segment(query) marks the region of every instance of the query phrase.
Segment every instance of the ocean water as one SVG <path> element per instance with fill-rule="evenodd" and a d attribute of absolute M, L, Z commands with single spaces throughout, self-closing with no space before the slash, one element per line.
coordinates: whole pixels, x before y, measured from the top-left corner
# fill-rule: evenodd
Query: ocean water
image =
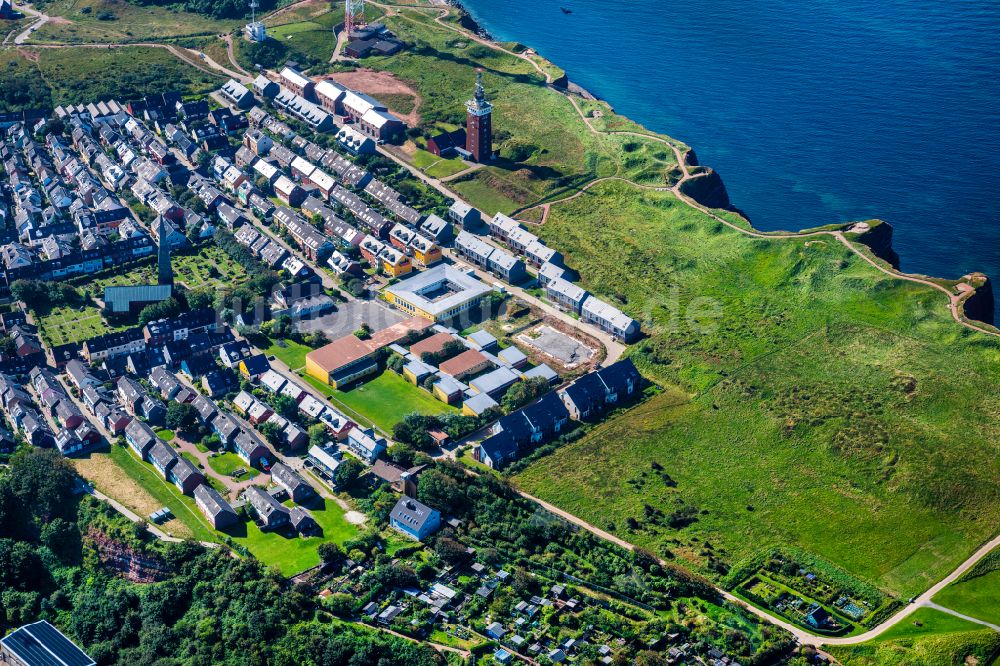
<path fill-rule="evenodd" d="M 462 0 L 467 9 L 495 38 L 526 43 L 566 70 L 571 79 L 612 104 L 617 111 L 653 129 L 681 139 L 694 148 L 701 163 L 717 169 L 733 201 L 758 228 L 795 230 L 836 222 L 877 217 L 892 223 L 903 270 L 953 278 L 978 269 L 1000 281 L 1000 2 L 992 0 L 714 0 L 697 2 L 565 0 Z"/>

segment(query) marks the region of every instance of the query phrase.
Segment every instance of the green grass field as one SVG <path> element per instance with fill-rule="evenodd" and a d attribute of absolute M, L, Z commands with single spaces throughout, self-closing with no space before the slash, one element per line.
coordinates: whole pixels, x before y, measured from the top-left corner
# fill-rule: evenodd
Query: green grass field
<path fill-rule="evenodd" d="M 977 619 L 1000 625 L 1000 551 L 994 551 L 961 577 L 936 595 L 933 600 L 943 606 Z"/>
<path fill-rule="evenodd" d="M 426 391 L 411 384 L 401 377 L 390 371 L 385 371 L 373 379 L 346 391 L 339 391 L 325 385 L 308 376 L 307 381 L 335 401 L 347 408 L 347 416 L 353 419 L 357 415 L 363 416 L 363 421 L 374 425 L 385 433 L 391 433 L 393 426 L 407 414 L 416 412 L 429 415 L 456 412 L 455 408 L 439 401 Z"/>
<path fill-rule="evenodd" d="M 424 170 L 430 176 L 436 178 L 446 178 L 469 168 L 461 159 L 451 159 L 440 159 Z"/>
<path fill-rule="evenodd" d="M 191 289 L 230 287 L 246 281 L 249 277 L 245 269 L 231 259 L 214 244 L 204 244 L 195 252 L 173 255 L 171 261 L 176 281 Z M 101 273 L 99 277 L 77 281 L 79 286 L 89 288 L 95 296 L 102 297 L 106 286 L 122 286 L 152 283 L 156 278 L 155 258 L 145 262 L 126 271 Z"/>
<path fill-rule="evenodd" d="M 651 335 L 628 352 L 646 374 L 667 386 L 665 392 L 540 461 L 515 479 L 521 487 L 629 540 L 668 554 L 709 574 L 708 555 L 732 565 L 772 545 L 792 544 L 835 563 L 854 575 L 903 598 L 925 590 L 994 533 L 1000 470 L 991 442 L 1000 440 L 1000 384 L 988 378 L 1000 359 L 1000 345 L 992 339 L 966 331 L 949 319 L 944 295 L 882 275 L 832 241 L 764 241 L 747 238 L 678 203 L 669 193 L 642 191 L 622 183 L 606 183 L 567 204 L 554 206 L 540 234 L 569 257 L 584 286 L 616 303 L 642 322 Z M 646 503 L 668 516 L 685 507 L 695 512 L 695 521 L 681 530 L 651 524 L 644 516 Z M 665 485 L 651 467 L 661 464 L 677 486 Z M 625 526 L 629 516 L 640 523 L 635 530 Z"/>
<path fill-rule="evenodd" d="M 90 43 L 118 43 L 183 36 L 228 33 L 241 22 L 230 20 L 216 20 L 200 14 L 182 11 L 173 8 L 134 4 L 125 0 L 57 0 L 46 5 L 44 10 L 48 15 L 61 17 L 65 20 L 49 22 L 32 35 L 31 42 Z M 113 15 L 112 20 L 103 20 Z"/>
<path fill-rule="evenodd" d="M 121 329 L 117 327 L 109 326 L 103 319 L 99 310 L 96 306 L 88 304 L 76 307 L 59 306 L 51 308 L 46 312 L 38 312 L 34 313 L 42 338 L 52 345 L 59 345 L 74 342 L 80 342 L 86 339 Z"/>
<path fill-rule="evenodd" d="M 314 350 L 311 347 L 301 344 L 289 339 L 285 339 L 280 342 L 272 340 L 270 346 L 263 351 L 269 356 L 274 356 L 286 364 L 293 370 L 297 370 L 305 367 L 305 356 L 310 352 Z"/>
<path fill-rule="evenodd" d="M 181 61 L 163 48 L 130 46 L 110 49 L 38 49 L 35 66 L 39 74 L 36 84 L 51 89 L 52 104 L 78 103 L 110 98 L 133 99 L 154 90 L 178 90 L 187 94 L 205 93 L 220 86 L 220 79 L 199 70 Z"/>
<path fill-rule="evenodd" d="M 257 470 L 253 468 L 235 454 L 231 452 L 223 452 L 216 455 L 209 457 L 208 462 L 213 471 L 222 476 L 232 476 L 233 472 L 239 469 L 244 469 L 248 473 L 240 477 L 242 479 L 253 478 L 259 474 Z"/>
<path fill-rule="evenodd" d="M 139 460 L 128 447 L 112 446 L 109 456 L 123 471 L 172 512 L 174 516 L 190 529 L 195 539 L 206 541 L 218 541 L 218 536 L 206 521 L 192 499 L 183 495 L 174 485 L 164 480 L 152 466 Z"/>
<path fill-rule="evenodd" d="M 977 625 L 933 609 L 921 608 L 875 640 L 853 646 L 828 646 L 823 648 L 846 666 L 937 666 L 945 664 L 990 664 L 990 658 L 1000 646 L 1000 634 Z"/>
<path fill-rule="evenodd" d="M 223 535 L 244 546 L 264 564 L 278 568 L 284 575 L 291 575 L 320 563 L 316 549 L 320 542 L 332 540 L 341 543 L 354 535 L 358 529 L 345 520 L 343 511 L 335 502 L 318 499 L 317 504 L 307 507 L 323 531 L 322 537 L 288 537 L 277 533 L 261 532 L 252 521 L 238 526 L 224 533 L 215 531 L 206 521 L 192 498 L 182 495 L 176 487 L 163 479 L 152 466 L 137 459 L 129 448 L 114 446 L 110 454 L 116 464 L 155 498 L 169 508 L 179 520 L 189 527 L 197 540 L 220 541 Z"/>
<path fill-rule="evenodd" d="M 334 541 L 341 544 L 356 535 L 358 529 L 346 521 L 343 510 L 333 501 L 319 498 L 316 504 L 307 507 L 324 533 L 319 537 L 304 537 L 269 531 L 264 533 L 251 521 L 227 531 L 226 534 L 237 543 L 245 546 L 264 564 L 275 567 L 288 577 L 318 564 L 320 560 L 317 550 L 318 545 L 325 541 Z"/>
<path fill-rule="evenodd" d="M 211 243 L 201 247 L 197 253 L 176 255 L 172 260 L 176 279 L 184 284 L 190 289 L 195 289 L 206 286 L 215 287 L 232 286 L 246 281 L 249 277 L 245 269 L 230 258 L 219 248 Z"/>

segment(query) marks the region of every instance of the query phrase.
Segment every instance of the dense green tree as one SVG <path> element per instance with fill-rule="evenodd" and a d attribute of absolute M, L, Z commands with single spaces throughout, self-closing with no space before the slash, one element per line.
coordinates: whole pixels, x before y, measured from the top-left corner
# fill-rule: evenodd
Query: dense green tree
<path fill-rule="evenodd" d="M 165 423 L 167 427 L 173 430 L 187 432 L 193 429 L 198 424 L 198 414 L 196 409 L 189 403 L 185 403 L 171 402 L 168 406 L 165 419 Z"/>
<path fill-rule="evenodd" d="M 337 485 L 343 488 L 348 488 L 354 485 L 365 470 L 364 464 L 353 458 L 347 458 L 340 463 L 335 472 L 335 478 Z"/>
<path fill-rule="evenodd" d="M 437 469 L 430 469 L 421 474 L 418 486 L 418 499 L 429 506 L 433 507 L 444 513 L 454 513 L 463 504 L 464 496 L 461 484 L 454 478 Z"/>
<path fill-rule="evenodd" d="M 259 431 L 270 444 L 275 447 L 281 447 L 285 442 L 283 430 L 277 423 L 269 422 L 264 422 L 259 427 Z"/>
<path fill-rule="evenodd" d="M 150 322 L 162 319 L 175 317 L 185 310 L 184 305 L 176 298 L 172 296 L 163 301 L 145 306 L 140 312 L 138 320 L 140 326 L 144 326 Z"/>
<path fill-rule="evenodd" d="M 310 446 L 317 446 L 322 447 L 330 440 L 330 436 L 326 427 L 321 423 L 317 423 L 309 426 L 308 431 Z"/>

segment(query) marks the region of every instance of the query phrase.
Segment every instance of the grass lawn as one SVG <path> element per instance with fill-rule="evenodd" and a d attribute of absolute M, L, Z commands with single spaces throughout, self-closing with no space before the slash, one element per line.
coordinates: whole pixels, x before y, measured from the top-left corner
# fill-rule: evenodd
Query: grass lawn
<path fill-rule="evenodd" d="M 83 456 L 70 459 L 77 472 L 95 486 L 97 490 L 119 501 L 140 516 L 145 517 L 165 506 L 162 499 L 158 499 L 141 484 L 107 452 L 92 452 Z M 159 527 L 165 531 L 180 538 L 191 538 L 194 533 L 187 523 L 175 517 Z M 144 471 L 130 466 L 129 470 L 138 474 Z M 120 451 L 122 447 L 114 447 L 114 451 Z M 126 465 L 131 463 L 125 460 Z"/>
<path fill-rule="evenodd" d="M 210 457 L 209 456 L 208 462 L 213 471 L 222 476 L 231 476 L 234 471 L 241 468 L 248 471 L 240 479 L 253 478 L 259 474 L 258 470 L 254 469 L 233 452 L 224 452 Z"/>
<path fill-rule="evenodd" d="M 523 205 L 527 197 L 522 193 L 512 192 L 509 187 L 489 177 L 485 169 L 480 169 L 472 174 L 465 176 L 460 180 L 450 182 L 448 186 L 490 218 L 497 212 L 509 214 Z"/>
<path fill-rule="evenodd" d="M 310 352 L 314 350 L 311 347 L 301 344 L 289 339 L 279 341 L 271 340 L 270 346 L 265 349 L 264 353 L 269 356 L 274 356 L 286 364 L 293 370 L 299 370 L 305 366 L 305 356 Z"/>
<path fill-rule="evenodd" d="M 429 635 L 428 640 L 435 643 L 464 650 L 470 650 L 484 642 L 481 640 L 476 640 L 474 634 L 469 634 L 473 638 L 467 639 L 458 637 L 448 633 L 441 629 L 436 629 Z"/>
<path fill-rule="evenodd" d="M 197 289 L 201 287 L 217 287 L 232 286 L 247 281 L 249 277 L 245 269 L 233 260 L 214 244 L 210 243 L 202 246 L 196 254 L 180 254 L 173 256 L 172 263 L 176 279 L 191 289 Z"/>
<path fill-rule="evenodd" d="M 461 160 L 452 158 L 453 159 L 440 159 L 424 171 L 430 176 L 436 178 L 446 178 L 462 171 L 469 167 Z"/>
<path fill-rule="evenodd" d="M 333 397 L 354 411 L 361 414 L 386 433 L 391 433 L 393 426 L 407 414 L 415 412 L 428 415 L 456 412 L 455 408 L 440 401 L 424 390 L 411 384 L 394 372 L 386 371 L 373 379 L 347 391 L 337 391 Z"/>
<path fill-rule="evenodd" d="M 356 535 L 357 528 L 345 520 L 343 509 L 333 501 L 319 498 L 317 503 L 306 507 L 322 529 L 323 533 L 321 537 L 305 537 L 277 532 L 263 532 L 251 521 L 224 532 L 235 542 L 245 546 L 264 564 L 278 568 L 284 575 L 290 576 L 319 564 L 320 560 L 317 550 L 319 544 L 326 541 L 334 541 L 341 544 Z"/>
<path fill-rule="evenodd" d="M 277 567 L 284 575 L 291 575 L 320 563 L 316 549 L 320 542 L 332 540 L 341 543 L 352 537 L 358 529 L 346 521 L 343 510 L 334 502 L 318 498 L 317 504 L 307 507 L 323 531 L 322 537 L 305 538 L 260 531 L 253 522 L 242 524 L 225 533 L 217 532 L 208 525 L 192 498 L 182 495 L 177 488 L 160 477 L 151 465 L 139 461 L 129 448 L 114 446 L 110 454 L 112 460 L 156 500 L 159 505 L 169 507 L 176 517 L 188 527 L 196 539 L 210 541 L 219 541 L 223 534 L 248 548 L 253 555 L 267 565 Z"/>
<path fill-rule="evenodd" d="M 416 149 L 411 158 L 412 164 L 419 169 L 424 170 L 441 159 L 440 157 L 423 149 L 420 148 Z"/>
<path fill-rule="evenodd" d="M 941 664 L 987 663 L 990 656 L 1000 645 L 1000 634 L 980 626 L 930 608 L 920 608 L 900 623 L 872 641 L 852 646 L 828 646 L 824 648 L 846 666 L 937 666 Z"/>
<path fill-rule="evenodd" d="M 748 238 L 679 203 L 670 193 L 645 191 L 613 181 L 590 188 L 587 195 L 554 207 L 540 235 L 570 258 L 585 288 L 618 304 L 643 323 L 650 336 L 627 351 L 643 372 L 666 387 L 663 393 L 540 460 L 514 479 L 520 487 L 623 537 L 713 576 L 702 543 L 712 543 L 714 557 L 734 565 L 774 545 L 797 546 L 902 599 L 914 595 L 945 575 L 994 533 L 1000 493 L 1000 462 L 993 453 L 1000 438 L 1000 382 L 996 381 L 1000 343 L 957 326 L 948 315 L 945 297 L 931 289 L 885 276 L 833 240 L 764 241 Z M 697 518 L 681 530 L 644 520 L 646 503 L 668 516 L 683 509 Z M 653 464 L 662 466 L 673 483 L 664 483 Z M 628 517 L 639 521 L 636 529 L 626 527 Z"/>
<path fill-rule="evenodd" d="M 110 326 L 104 321 L 98 308 L 91 303 L 76 307 L 59 306 L 50 308 L 47 312 L 35 312 L 34 315 L 43 339 L 53 346 L 74 342 L 80 342 L 86 339 L 121 329 L 121 327 Z"/>
<path fill-rule="evenodd" d="M 159 505 L 168 507 L 177 519 L 186 525 L 195 539 L 206 541 L 218 541 L 218 536 L 205 520 L 192 498 L 183 495 L 177 487 L 163 479 L 152 466 L 139 460 L 128 447 L 112 446 L 109 456 L 117 465 L 157 501 Z"/>
<path fill-rule="evenodd" d="M 161 429 L 156 431 L 156 435 L 161 439 L 167 442 L 172 441 L 175 437 L 175 433 L 168 429 Z"/>
<path fill-rule="evenodd" d="M 1000 624 L 1000 571 L 999 552 L 989 555 L 981 564 L 991 565 L 984 570 L 975 568 L 937 594 L 933 600 L 940 605 L 972 617 L 995 624 Z"/>
<path fill-rule="evenodd" d="M 195 251 L 191 250 L 173 255 L 171 261 L 176 280 L 191 289 L 229 287 L 247 281 L 249 277 L 245 269 L 230 258 L 220 249 L 211 242 L 201 246 Z M 91 279 L 77 279 L 74 284 L 82 288 L 89 288 L 94 295 L 102 298 L 105 287 L 155 283 L 156 275 L 155 256 L 123 272 L 106 271 Z"/>

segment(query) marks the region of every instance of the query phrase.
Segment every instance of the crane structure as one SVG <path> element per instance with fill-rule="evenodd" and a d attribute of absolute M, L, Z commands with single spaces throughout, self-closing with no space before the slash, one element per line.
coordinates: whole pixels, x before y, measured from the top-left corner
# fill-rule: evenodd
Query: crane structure
<path fill-rule="evenodd" d="M 355 31 L 366 26 L 364 0 L 345 0 L 345 20 L 344 27 L 348 40 Z"/>

